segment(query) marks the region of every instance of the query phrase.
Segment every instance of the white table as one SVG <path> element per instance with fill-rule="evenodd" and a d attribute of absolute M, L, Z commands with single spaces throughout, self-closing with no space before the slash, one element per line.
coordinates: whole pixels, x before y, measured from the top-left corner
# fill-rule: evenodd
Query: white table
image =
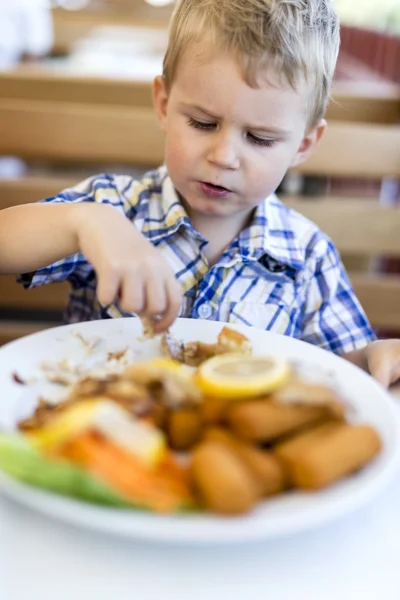
<path fill-rule="evenodd" d="M 136 543 L 76 529 L 45 518 L 0 497 L 0 600 L 293 600 L 400 600 L 400 473 L 395 482 L 368 506 L 351 515 L 312 532 L 274 541 L 240 546 L 191 548 Z"/>

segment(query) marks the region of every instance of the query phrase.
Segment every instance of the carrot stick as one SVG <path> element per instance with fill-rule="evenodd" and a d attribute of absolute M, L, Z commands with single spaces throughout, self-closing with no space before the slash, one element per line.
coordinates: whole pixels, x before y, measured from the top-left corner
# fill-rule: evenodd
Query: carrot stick
<path fill-rule="evenodd" d="M 169 458 L 162 462 L 154 471 L 144 466 L 141 462 L 128 452 L 112 443 L 103 437 L 91 432 L 86 432 L 63 446 L 60 452 L 62 456 L 85 467 L 94 475 L 106 482 L 116 490 L 123 494 L 125 498 L 135 503 L 159 512 L 173 512 L 189 504 L 191 499 L 190 494 L 183 470 Z"/>

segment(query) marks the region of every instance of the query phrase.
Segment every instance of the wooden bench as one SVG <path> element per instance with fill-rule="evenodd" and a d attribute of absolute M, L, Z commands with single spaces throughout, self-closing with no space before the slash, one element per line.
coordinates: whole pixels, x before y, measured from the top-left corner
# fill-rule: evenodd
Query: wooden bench
<path fill-rule="evenodd" d="M 0 100 L 35 101 L 98 105 L 152 108 L 151 82 L 123 79 L 114 79 L 92 76 L 77 76 L 58 70 L 35 67 L 23 64 L 14 71 L 0 73 Z M 328 107 L 327 114 L 328 121 L 333 120 L 379 124 L 399 123 L 400 119 L 400 87 L 390 84 L 384 86 L 357 82 L 336 82 L 333 88 L 332 100 Z"/>
<path fill-rule="evenodd" d="M 161 163 L 163 159 L 164 138 L 143 87 L 126 85 L 126 89 L 138 91 L 137 104 L 124 103 L 117 104 L 114 97 L 107 102 L 92 101 L 81 81 L 75 80 L 76 89 L 80 89 L 80 96 L 67 100 L 65 81 L 59 82 L 62 87 L 52 87 L 53 83 L 44 77 L 41 93 L 35 88 L 25 96 L 22 92 L 21 82 L 15 79 L 12 93 L 12 77 L 4 77 L 8 84 L 0 95 L 0 155 L 18 155 L 30 161 L 43 161 L 49 165 L 88 165 L 94 174 L 100 166 L 115 164 L 147 168 Z M 383 178 L 390 177 L 400 179 L 400 129 L 396 124 L 395 110 L 391 124 L 378 124 L 332 120 L 316 153 L 308 162 L 297 169 L 301 174 L 333 177 Z M 375 202 L 371 218 L 371 205 L 340 199 L 318 200 L 307 201 L 291 200 L 299 210 L 317 222 L 334 240 L 341 251 L 355 255 L 387 253 L 394 256 L 400 256 L 400 248 L 395 234 L 400 230 L 400 214 L 397 209 L 383 209 Z M 58 321 L 60 312 L 66 304 L 67 285 L 54 285 L 38 290 L 26 291 L 16 284 L 13 278 L 2 277 L 0 281 L 0 343 Z M 396 277 L 375 273 L 351 273 L 352 280 L 373 324 L 378 327 L 400 326 L 400 303 L 395 301 L 400 295 L 400 283 Z M 48 176 L 42 177 L 28 177 L 17 180 L 0 180 L 0 208 L 38 200 L 52 195 L 83 178 L 70 176 L 65 178 Z M 93 86 L 103 86 L 103 82 L 93 80 Z M 356 240 L 363 242 L 359 247 L 352 247 Z M 390 99 L 389 106 L 398 106 Z M 369 219 L 369 229 L 365 224 L 365 219 Z"/>
<path fill-rule="evenodd" d="M 129 0 L 125 4 L 120 2 L 105 4 L 101 7 L 92 8 L 76 11 L 72 11 L 59 8 L 53 8 L 54 40 L 53 54 L 58 55 L 67 55 L 76 43 L 84 39 L 92 32 L 94 28 L 114 26 L 126 27 L 139 25 L 143 26 L 160 27 L 165 29 L 168 24 L 172 8 L 171 6 L 161 7 L 155 7 L 141 0 Z"/>

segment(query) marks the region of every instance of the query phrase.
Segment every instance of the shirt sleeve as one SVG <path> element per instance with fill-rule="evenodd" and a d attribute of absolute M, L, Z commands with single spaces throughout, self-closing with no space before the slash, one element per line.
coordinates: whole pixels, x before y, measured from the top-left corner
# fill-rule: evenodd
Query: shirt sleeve
<path fill-rule="evenodd" d="M 339 254 L 332 242 L 327 238 L 322 238 L 317 242 L 320 258 L 316 262 L 316 266 L 308 288 L 305 311 L 303 322 L 302 339 L 313 344 L 342 355 L 354 350 L 360 349 L 376 339 L 376 337 L 356 296 L 340 258 Z"/>
<path fill-rule="evenodd" d="M 124 190 L 132 187 L 132 178 L 125 176 L 116 176 L 103 174 L 90 178 L 71 188 L 66 189 L 55 196 L 42 201 L 44 203 L 65 203 L 69 204 L 85 202 L 92 202 L 111 205 L 130 219 L 135 219 L 137 205 L 132 198 L 125 195 Z M 17 280 L 26 288 L 32 288 L 51 283 L 60 282 L 68 279 L 74 287 L 79 287 L 94 276 L 93 269 L 82 253 L 76 253 L 33 272 L 20 275 Z"/>

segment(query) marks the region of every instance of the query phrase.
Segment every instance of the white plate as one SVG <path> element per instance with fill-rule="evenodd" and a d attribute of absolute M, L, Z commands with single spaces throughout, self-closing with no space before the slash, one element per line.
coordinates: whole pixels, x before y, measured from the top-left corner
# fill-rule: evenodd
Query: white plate
<path fill-rule="evenodd" d="M 0 489 L 8 496 L 47 515 L 84 527 L 133 538 L 178 543 L 226 543 L 265 539 L 293 533 L 320 525 L 351 511 L 370 500 L 384 488 L 396 471 L 399 457 L 399 427 L 394 405 L 388 393 L 366 374 L 352 365 L 330 353 L 300 341 L 251 328 L 236 327 L 250 338 L 256 354 L 280 354 L 310 366 L 318 378 L 333 377 L 355 409 L 356 420 L 373 425 L 381 435 L 384 447 L 378 458 L 364 470 L 342 482 L 319 493 L 297 493 L 287 494 L 264 502 L 251 514 L 238 518 L 223 518 L 203 515 L 161 516 L 138 511 L 125 511 L 98 507 L 28 487 L 3 475 L 0 476 Z M 158 341 L 140 342 L 141 326 L 137 319 L 121 319 L 93 322 L 52 329 L 21 339 L 0 349 L 0 383 L 1 387 L 0 424 L 4 429 L 12 427 L 18 417 L 32 409 L 32 400 L 12 378 L 12 373 L 16 371 L 24 377 L 33 375 L 43 360 L 69 358 L 79 360 L 85 356 L 83 345 L 71 332 L 78 332 L 85 338 L 102 337 L 97 353 L 129 347 L 140 350 L 142 357 L 158 353 Z M 181 319 L 174 325 L 174 333 L 186 340 L 214 341 L 221 328 L 221 323 Z"/>

